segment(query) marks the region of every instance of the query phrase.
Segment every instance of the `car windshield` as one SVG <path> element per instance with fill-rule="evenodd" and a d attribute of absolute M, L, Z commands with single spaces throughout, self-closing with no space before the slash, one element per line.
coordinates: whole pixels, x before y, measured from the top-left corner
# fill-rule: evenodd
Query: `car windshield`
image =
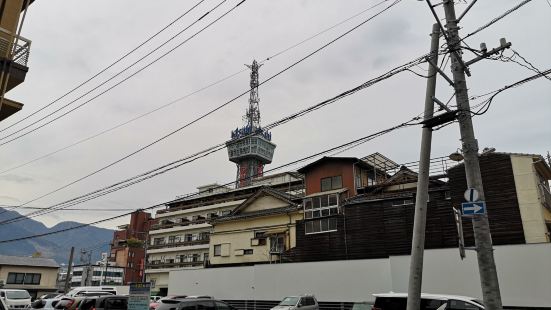
<path fill-rule="evenodd" d="M 9 299 L 30 299 L 31 297 L 27 291 L 6 291 L 6 297 Z"/>
<path fill-rule="evenodd" d="M 279 305 L 282 306 L 293 306 L 297 304 L 299 300 L 299 297 L 287 297 L 281 301 Z"/>

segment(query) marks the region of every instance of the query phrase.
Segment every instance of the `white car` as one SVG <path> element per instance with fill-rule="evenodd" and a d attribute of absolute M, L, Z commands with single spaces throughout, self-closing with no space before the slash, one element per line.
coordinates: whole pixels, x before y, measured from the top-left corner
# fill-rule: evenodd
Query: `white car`
<path fill-rule="evenodd" d="M 3 301 L 7 309 L 13 310 L 17 310 L 30 309 L 31 305 L 31 297 L 27 290 L 13 289 L 0 289 L 0 297 Z"/>
<path fill-rule="evenodd" d="M 277 306 L 272 308 L 271 310 L 294 310 L 298 309 L 303 310 L 319 310 L 319 306 L 316 298 L 312 295 L 302 295 L 300 296 L 289 296 L 284 298 Z"/>
<path fill-rule="evenodd" d="M 61 299 L 59 298 L 53 298 L 49 299 L 39 299 L 35 300 L 32 304 L 32 308 L 30 309 L 32 309 L 53 310 L 57 304 Z"/>
<path fill-rule="evenodd" d="M 485 309 L 481 301 L 475 298 L 463 296 L 452 295 L 426 294 L 422 293 L 421 296 L 421 301 L 420 310 L 436 310 L 453 309 L 476 310 L 481 310 Z M 373 294 L 375 297 L 375 302 L 372 309 L 375 310 L 406 310 L 407 300 L 407 293 L 387 293 L 385 294 Z"/>

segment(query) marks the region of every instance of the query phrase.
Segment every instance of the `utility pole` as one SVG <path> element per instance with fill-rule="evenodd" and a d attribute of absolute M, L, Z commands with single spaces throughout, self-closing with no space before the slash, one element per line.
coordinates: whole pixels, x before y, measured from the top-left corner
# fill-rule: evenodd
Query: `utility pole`
<path fill-rule="evenodd" d="M 448 43 L 452 65 L 452 70 L 456 101 L 458 108 L 458 117 L 467 182 L 468 188 L 474 188 L 478 191 L 480 200 L 484 202 L 484 195 L 478 155 L 478 143 L 475 137 L 471 116 L 465 73 L 466 68 L 461 56 L 459 31 L 453 0 L 444 0 L 443 3 L 445 13 Z M 473 227 L 484 306 L 488 310 L 502 310 L 502 305 L 497 273 L 494 257 L 489 224 L 487 214 L 474 215 L 472 219 Z"/>
<path fill-rule="evenodd" d="M 107 282 L 108 263 L 108 255 L 109 254 L 105 253 L 105 266 L 103 280 L 103 281 L 104 286 Z"/>
<path fill-rule="evenodd" d="M 432 128 L 425 125 L 422 129 L 419 169 L 417 185 L 414 224 L 412 242 L 407 305 L 407 310 L 415 310 L 420 309 L 423 268 L 427 206 L 431 148 L 432 134 Z M 437 71 L 434 66 L 429 65 L 424 112 L 424 121 L 433 117 L 434 107 L 434 103 L 433 99 L 435 95 Z M 432 26 L 430 56 L 432 63 L 438 63 L 438 54 L 440 31 L 439 23 Z"/>
<path fill-rule="evenodd" d="M 67 272 L 64 289 L 64 293 L 67 293 L 69 290 L 71 284 L 72 276 L 72 270 L 74 251 L 74 247 L 71 247 L 69 259 Z"/>

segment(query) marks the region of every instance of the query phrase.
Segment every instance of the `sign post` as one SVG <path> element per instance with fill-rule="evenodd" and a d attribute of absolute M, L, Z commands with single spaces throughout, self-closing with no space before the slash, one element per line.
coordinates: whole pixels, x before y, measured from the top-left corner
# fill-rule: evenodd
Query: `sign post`
<path fill-rule="evenodd" d="M 131 283 L 129 287 L 128 310 L 149 310 L 150 297 L 151 289 L 150 283 L 146 282 L 139 282 L 137 283 Z"/>

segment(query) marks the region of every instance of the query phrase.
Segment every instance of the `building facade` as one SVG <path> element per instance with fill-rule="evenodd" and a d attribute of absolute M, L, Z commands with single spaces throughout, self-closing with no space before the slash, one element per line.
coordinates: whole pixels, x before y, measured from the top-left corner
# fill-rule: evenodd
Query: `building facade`
<path fill-rule="evenodd" d="M 23 82 L 28 71 L 27 65 L 30 51 L 31 41 L 23 37 L 18 33 L 21 28 L 21 24 L 24 19 L 22 15 L 26 14 L 28 7 L 34 0 L 11 0 L 9 1 L 1 1 L 0 6 L 0 121 L 1 121 L 21 110 L 23 106 L 22 103 L 6 98 L 5 94 Z"/>
<path fill-rule="evenodd" d="M 417 180 L 417 173 L 406 167 L 402 168 L 375 184 L 358 190 L 361 194 L 340 200 L 336 196 L 328 202 L 329 212 L 319 204 L 315 201 L 309 202 L 310 197 L 318 197 L 319 193 L 308 194 L 304 201 L 305 219 L 296 224 L 296 247 L 285 253 L 285 260 L 291 262 L 377 258 L 385 258 L 395 255 L 409 255 L 411 248 Z M 549 242 L 549 215 L 551 198 L 548 181 L 551 176 L 551 169 L 541 156 L 535 155 L 490 152 L 479 155 L 493 245 L 508 245 Z M 430 249 L 453 248 L 459 246 L 453 207 L 460 208 L 464 192 L 467 188 L 463 163 L 445 169 L 445 174 L 438 173 L 430 178 L 425 241 L 425 248 Z M 326 172 L 319 171 L 331 160 L 326 159 L 324 165 L 315 166 L 304 172 L 306 180 L 321 182 Z M 463 230 L 466 247 L 474 247 L 474 237 L 470 219 L 462 218 Z M 310 224 L 310 218 L 326 219 L 327 224 Z M 350 176 L 347 181 L 343 179 L 342 184 L 353 184 Z M 306 215 L 311 209 L 315 212 L 312 216 Z"/>
<path fill-rule="evenodd" d="M 125 269 L 123 282 L 125 285 L 132 282 L 139 282 L 143 280 L 145 263 L 145 249 L 149 233 L 149 229 L 153 222 L 150 213 L 140 211 L 132 213 L 129 224 L 119 226 L 119 230 L 114 232 L 110 250 L 110 255 L 109 260 L 117 266 Z"/>
<path fill-rule="evenodd" d="M 294 195 L 301 195 L 303 187 L 303 181 L 300 175 L 293 173 L 282 173 L 253 179 L 252 185 L 233 189 L 215 184 L 199 187 L 196 195 L 180 198 L 168 203 L 166 209 L 158 211 L 155 216 L 156 224 L 152 226 L 149 232 L 149 242 L 147 247 L 146 280 L 155 283 L 155 287 L 161 295 L 165 295 L 168 289 L 168 276 L 170 271 L 180 269 L 187 269 L 202 268 L 209 265 L 209 244 L 213 226 L 208 222 L 214 219 L 228 215 L 265 185 L 277 190 Z"/>
<path fill-rule="evenodd" d="M 99 262 L 94 265 L 76 265 L 72 267 L 71 287 L 84 286 L 118 285 L 124 285 L 124 272 L 125 268 L 116 266 L 114 264 L 110 264 L 106 267 L 104 263 L 102 264 Z"/>
<path fill-rule="evenodd" d="M 209 266 L 214 267 L 233 265 L 246 265 L 262 263 L 272 263 L 281 262 L 283 253 L 287 250 L 294 248 L 296 243 L 296 222 L 303 219 L 301 198 L 290 195 L 267 187 L 263 187 L 233 210 L 226 216 L 210 220 L 213 227 L 210 237 L 210 254 Z"/>
<path fill-rule="evenodd" d="M 7 289 L 23 289 L 28 291 L 30 295 L 34 298 L 40 295 L 57 291 L 56 283 L 59 266 L 53 259 L 28 257 L 10 256 L 0 255 L 0 287 Z"/>

